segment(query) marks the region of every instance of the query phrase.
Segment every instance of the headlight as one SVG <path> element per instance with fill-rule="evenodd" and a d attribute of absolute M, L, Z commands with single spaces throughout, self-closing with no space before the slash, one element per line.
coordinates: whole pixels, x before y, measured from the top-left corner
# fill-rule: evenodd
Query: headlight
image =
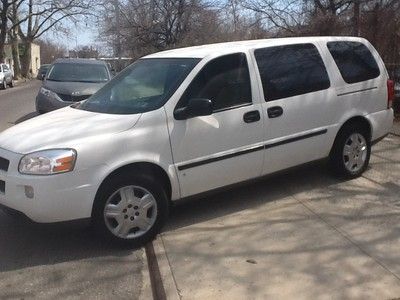
<path fill-rule="evenodd" d="M 47 97 L 53 97 L 53 98 L 57 97 L 57 94 L 52 91 L 47 89 L 43 87 L 41 87 L 39 91 L 39 93 L 40 93 Z"/>
<path fill-rule="evenodd" d="M 76 159 L 76 151 L 72 149 L 54 149 L 52 150 L 48 150 L 40 151 L 28 154 L 22 157 L 19 164 L 19 172 L 23 174 L 48 175 L 62 173 L 72 171 L 74 167 Z"/>

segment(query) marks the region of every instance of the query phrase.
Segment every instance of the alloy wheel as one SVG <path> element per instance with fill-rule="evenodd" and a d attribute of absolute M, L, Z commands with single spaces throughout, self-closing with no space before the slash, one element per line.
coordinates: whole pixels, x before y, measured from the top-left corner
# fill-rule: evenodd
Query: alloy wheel
<path fill-rule="evenodd" d="M 367 147 L 367 143 L 363 135 L 356 133 L 352 133 L 348 138 L 345 143 L 343 150 L 343 159 L 346 169 L 352 173 L 355 173 L 361 170 L 364 166 L 366 162 L 368 149 Z"/>
<path fill-rule="evenodd" d="M 127 186 L 120 188 L 107 199 L 104 209 L 104 218 L 107 228 L 117 237 L 125 239 L 133 239 L 141 236 L 148 232 L 154 224 L 157 218 L 157 203 L 153 195 L 149 191 L 142 187 L 136 186 Z"/>

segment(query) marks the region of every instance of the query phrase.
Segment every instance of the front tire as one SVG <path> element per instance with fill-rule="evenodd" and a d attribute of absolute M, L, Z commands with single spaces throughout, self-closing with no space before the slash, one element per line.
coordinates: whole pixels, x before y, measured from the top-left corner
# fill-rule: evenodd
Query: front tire
<path fill-rule="evenodd" d="M 330 155 L 330 163 L 334 172 L 341 177 L 348 178 L 354 178 L 358 177 L 367 169 L 369 162 L 371 151 L 371 144 L 368 129 L 367 131 L 363 125 L 355 123 L 357 124 L 352 124 L 345 127 L 339 132 Z"/>
<path fill-rule="evenodd" d="M 139 247 L 152 240 L 161 229 L 167 218 L 168 214 L 168 200 L 164 190 L 152 177 L 145 175 L 120 174 L 111 178 L 104 183 L 98 192 L 95 201 L 92 216 L 93 224 L 97 232 L 103 237 L 109 241 L 124 246 L 128 246 Z"/>
<path fill-rule="evenodd" d="M 4 77 L 4 79 L 0 87 L 1 87 L 2 90 L 5 90 L 7 87 L 6 79 Z"/>

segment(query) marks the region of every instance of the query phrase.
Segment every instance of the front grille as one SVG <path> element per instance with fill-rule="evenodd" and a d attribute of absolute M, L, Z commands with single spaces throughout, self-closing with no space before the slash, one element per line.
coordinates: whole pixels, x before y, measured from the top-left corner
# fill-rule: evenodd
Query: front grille
<path fill-rule="evenodd" d="M 0 180 L 0 193 L 3 193 L 4 195 L 5 191 L 5 181 Z"/>
<path fill-rule="evenodd" d="M 90 97 L 92 95 L 78 95 L 76 96 L 64 94 L 57 94 L 63 101 L 72 102 L 77 102 L 82 101 Z"/>
<path fill-rule="evenodd" d="M 0 170 L 7 171 L 8 171 L 10 161 L 6 159 L 1 157 L 0 158 Z"/>

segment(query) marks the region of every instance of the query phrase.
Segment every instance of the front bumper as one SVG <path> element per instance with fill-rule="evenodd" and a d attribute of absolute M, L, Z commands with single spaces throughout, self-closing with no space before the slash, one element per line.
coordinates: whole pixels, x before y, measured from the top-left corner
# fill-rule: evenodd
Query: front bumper
<path fill-rule="evenodd" d="M 94 178 L 92 169 L 88 169 L 81 171 L 75 171 L 61 174 L 44 176 L 32 175 L 23 175 L 18 172 L 18 165 L 22 155 L 9 151 L 0 148 L 0 157 L 4 158 L 10 161 L 8 171 L 0 170 L 0 180 L 5 182 L 5 187 L 4 192 L 0 191 L 0 205 L 4 206 L 22 213 L 35 222 L 46 223 L 60 222 L 81 219 L 90 218 L 94 199 L 97 190 L 97 186 L 89 181 Z M 32 187 L 35 195 L 30 199 L 25 192 L 25 187 Z"/>
<path fill-rule="evenodd" d="M 69 102 L 61 100 L 62 99 L 51 98 L 39 93 L 36 98 L 36 111 L 39 112 L 48 112 L 65 107 L 71 105 L 76 102 Z"/>

